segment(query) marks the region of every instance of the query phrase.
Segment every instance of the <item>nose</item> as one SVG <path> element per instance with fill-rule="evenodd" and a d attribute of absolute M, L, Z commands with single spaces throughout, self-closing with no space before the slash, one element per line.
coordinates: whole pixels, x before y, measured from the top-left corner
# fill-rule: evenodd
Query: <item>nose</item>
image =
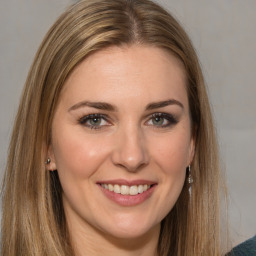
<path fill-rule="evenodd" d="M 149 162 L 149 156 L 145 140 L 143 134 L 137 129 L 129 129 L 117 132 L 119 133 L 115 135 L 114 149 L 112 153 L 112 161 L 115 165 L 123 168 L 131 172 L 135 172 L 139 170 L 144 166 L 146 166 Z"/>

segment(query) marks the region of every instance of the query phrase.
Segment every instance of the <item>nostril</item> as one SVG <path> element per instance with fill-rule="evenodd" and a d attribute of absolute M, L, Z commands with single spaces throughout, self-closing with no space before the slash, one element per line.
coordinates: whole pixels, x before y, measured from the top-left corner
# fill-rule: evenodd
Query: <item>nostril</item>
<path fill-rule="evenodd" d="M 128 170 L 126 171 L 135 172 L 140 171 L 142 169 L 147 165 L 147 163 L 143 161 L 139 162 L 135 163 L 137 164 L 129 164 L 129 163 L 125 165 L 125 168 Z"/>

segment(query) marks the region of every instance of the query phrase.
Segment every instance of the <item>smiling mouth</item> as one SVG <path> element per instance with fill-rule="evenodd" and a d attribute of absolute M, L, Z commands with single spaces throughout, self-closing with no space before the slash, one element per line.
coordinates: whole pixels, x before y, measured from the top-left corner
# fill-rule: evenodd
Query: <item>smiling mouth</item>
<path fill-rule="evenodd" d="M 110 184 L 106 184 L 102 183 L 104 184 L 100 184 L 103 188 L 111 192 L 113 192 L 117 194 L 125 195 L 129 195 L 133 196 L 144 193 L 145 192 L 150 189 L 153 185 L 144 184 L 138 185 L 134 185 L 130 186 L 126 185 Z"/>

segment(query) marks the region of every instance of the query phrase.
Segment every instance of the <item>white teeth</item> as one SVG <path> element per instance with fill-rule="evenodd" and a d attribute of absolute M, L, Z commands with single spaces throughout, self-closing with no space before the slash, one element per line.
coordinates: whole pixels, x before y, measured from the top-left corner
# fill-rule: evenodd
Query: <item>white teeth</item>
<path fill-rule="evenodd" d="M 129 187 L 130 186 L 123 185 L 121 185 L 121 194 L 124 195 L 129 195 L 129 190 L 130 192 Z"/>
<path fill-rule="evenodd" d="M 143 190 L 144 186 L 143 185 L 139 185 L 138 188 L 138 193 L 143 193 L 144 192 L 144 188 Z"/>
<path fill-rule="evenodd" d="M 114 191 L 114 186 L 111 184 L 109 184 L 108 187 L 109 191 Z"/>
<path fill-rule="evenodd" d="M 114 191 L 115 193 L 119 193 L 120 195 L 121 189 L 119 185 L 114 185 Z"/>
<path fill-rule="evenodd" d="M 129 191 L 130 193 L 130 195 L 137 195 L 138 193 L 138 186 L 134 185 L 135 186 L 131 186 Z"/>
<path fill-rule="evenodd" d="M 103 188 L 108 190 L 112 192 L 124 195 L 135 195 L 140 194 L 148 190 L 151 186 L 146 184 L 142 185 L 131 185 L 133 186 L 121 185 L 121 186 L 117 184 L 101 184 L 101 185 Z"/>

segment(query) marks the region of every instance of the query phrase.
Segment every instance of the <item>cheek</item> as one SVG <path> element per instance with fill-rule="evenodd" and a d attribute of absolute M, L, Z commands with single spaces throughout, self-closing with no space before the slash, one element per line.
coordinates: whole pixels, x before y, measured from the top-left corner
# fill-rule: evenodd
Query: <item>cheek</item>
<path fill-rule="evenodd" d="M 58 172 L 67 175 L 71 176 L 72 175 L 82 177 L 88 177 L 94 173 L 105 158 L 108 153 L 107 143 L 99 139 L 98 136 L 86 136 L 82 133 L 69 132 L 68 130 L 63 130 L 54 138 L 57 138 L 53 142 L 53 147 L 56 164 Z"/>
<path fill-rule="evenodd" d="M 170 211 L 174 206 L 178 199 L 183 188 L 186 174 L 186 169 L 189 157 L 190 135 L 185 131 L 177 130 L 164 135 L 157 139 L 151 140 L 152 144 L 151 150 L 152 156 L 158 172 L 159 182 L 159 190 L 158 199 L 155 205 L 159 211 L 159 216 L 157 217 L 157 221 L 161 221 Z"/>
<path fill-rule="evenodd" d="M 166 175 L 172 175 L 179 174 L 184 172 L 188 164 L 190 157 L 190 140 L 188 135 L 184 133 L 177 134 L 170 136 L 166 136 L 166 138 L 157 143 L 153 143 L 156 145 L 153 150 L 154 158 L 158 165 L 159 165 Z"/>

